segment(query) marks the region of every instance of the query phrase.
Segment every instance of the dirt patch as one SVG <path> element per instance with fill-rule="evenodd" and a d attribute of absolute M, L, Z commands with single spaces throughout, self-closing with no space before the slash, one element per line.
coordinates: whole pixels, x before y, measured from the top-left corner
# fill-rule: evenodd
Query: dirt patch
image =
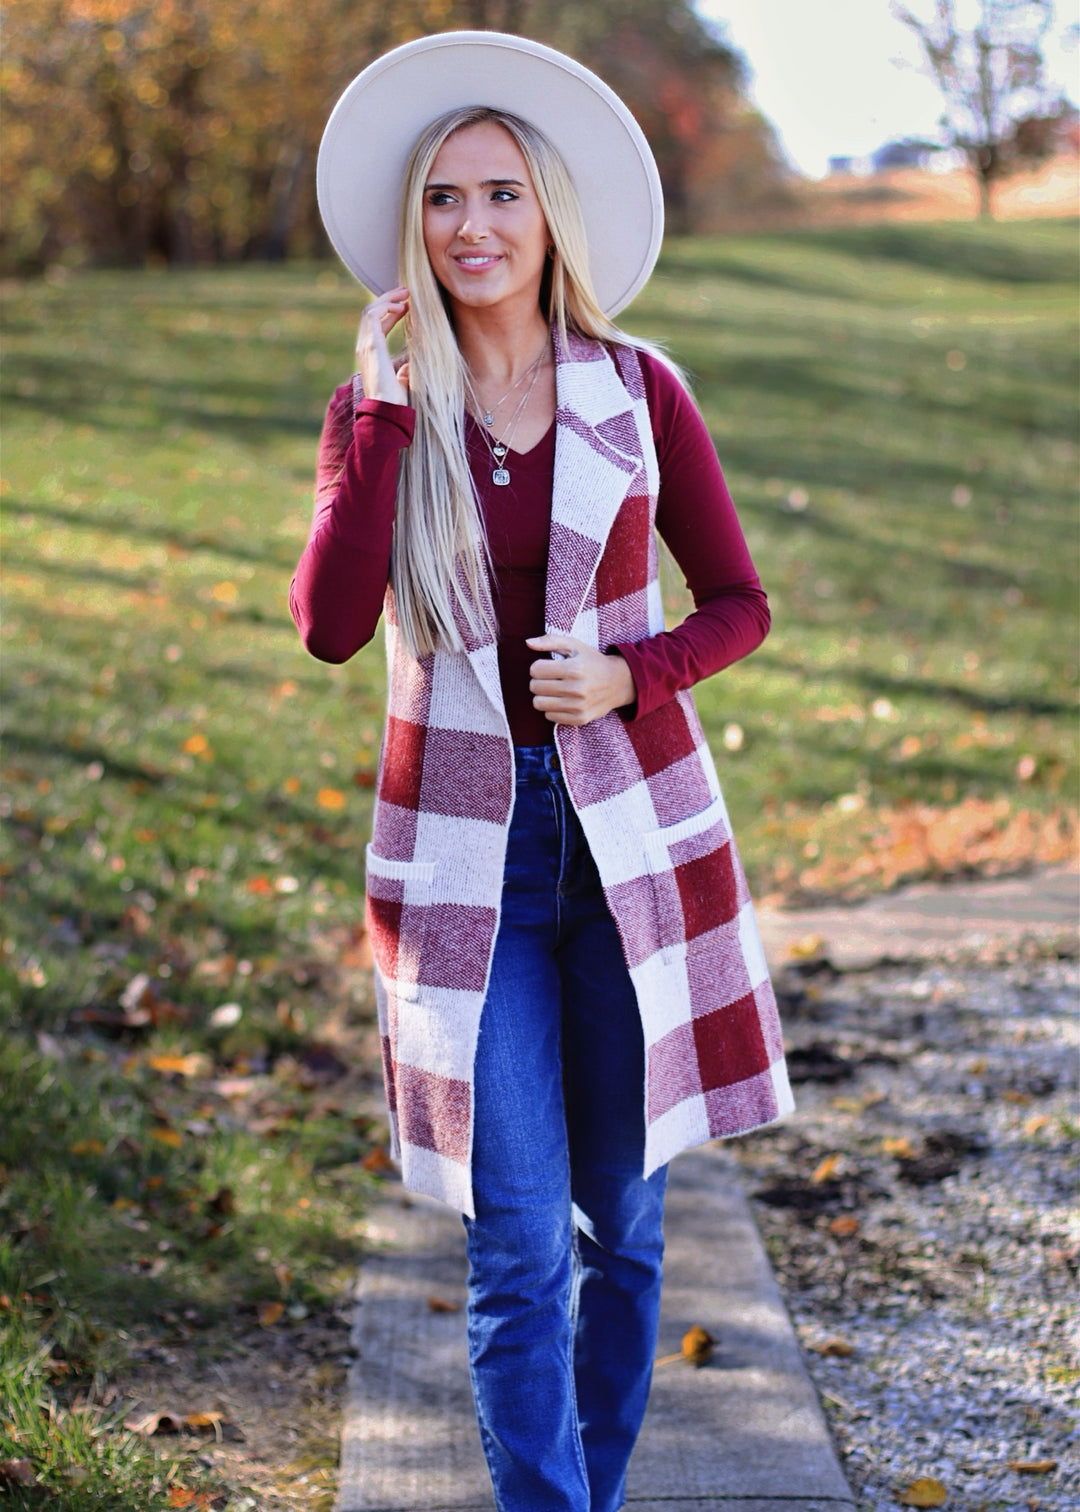
<path fill-rule="evenodd" d="M 124 1375 L 120 1398 L 129 1421 L 166 1411 L 178 1417 L 202 1415 L 215 1420 L 199 1433 L 204 1443 L 196 1449 L 191 1436 L 154 1435 L 161 1448 L 190 1448 L 216 1493 L 227 1494 L 229 1512 L 330 1512 L 336 1492 L 342 1396 L 348 1362 L 351 1304 L 346 1294 L 335 1311 L 286 1330 L 257 1329 L 223 1339 L 146 1343 L 139 1363 Z"/>

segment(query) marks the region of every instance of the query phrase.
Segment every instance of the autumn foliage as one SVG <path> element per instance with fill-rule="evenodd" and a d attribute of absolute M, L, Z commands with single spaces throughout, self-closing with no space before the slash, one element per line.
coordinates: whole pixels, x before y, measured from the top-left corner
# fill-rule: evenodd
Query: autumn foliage
<path fill-rule="evenodd" d="M 374 57 L 409 38 L 463 26 L 516 30 L 567 49 L 597 69 L 626 97 L 655 144 L 675 228 L 704 227 L 724 198 L 780 192 L 781 173 L 768 127 L 745 105 L 740 58 L 709 32 L 685 0 L 604 0 L 603 4 L 406 0 L 391 7 L 368 0 L 236 0 L 226 7 L 211 0 L 8 0 L 2 81 L 6 100 L 4 154 L 0 177 L 6 212 L 0 259 L 10 271 L 32 271 L 55 262 L 184 263 L 266 258 L 325 251 L 313 190 L 315 154 L 328 111 L 348 80 Z M 745 157 L 753 165 L 750 173 L 734 171 Z"/>

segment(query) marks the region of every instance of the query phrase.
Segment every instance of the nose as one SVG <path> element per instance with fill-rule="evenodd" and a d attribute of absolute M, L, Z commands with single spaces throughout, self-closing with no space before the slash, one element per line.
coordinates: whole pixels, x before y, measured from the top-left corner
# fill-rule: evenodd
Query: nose
<path fill-rule="evenodd" d="M 472 243 L 486 239 L 490 233 L 484 200 L 469 195 L 468 201 L 462 205 L 462 220 L 459 227 L 459 237 L 464 241 Z"/>
<path fill-rule="evenodd" d="M 471 243 L 479 242 L 487 238 L 489 231 L 486 225 L 474 215 L 466 215 L 459 228 L 459 236 L 461 240 Z"/>

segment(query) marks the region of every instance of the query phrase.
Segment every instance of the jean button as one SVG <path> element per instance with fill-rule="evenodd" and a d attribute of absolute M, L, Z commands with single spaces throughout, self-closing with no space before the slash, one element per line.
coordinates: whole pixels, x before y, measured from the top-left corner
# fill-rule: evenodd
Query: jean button
<path fill-rule="evenodd" d="M 555 771 L 561 770 L 561 762 L 557 752 L 553 751 L 550 760 L 551 769 Z"/>

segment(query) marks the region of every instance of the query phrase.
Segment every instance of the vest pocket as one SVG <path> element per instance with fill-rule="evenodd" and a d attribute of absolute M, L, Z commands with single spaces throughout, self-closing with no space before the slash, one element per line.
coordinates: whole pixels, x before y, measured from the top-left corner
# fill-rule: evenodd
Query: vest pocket
<path fill-rule="evenodd" d="M 707 902 L 705 912 L 719 915 L 730 910 L 727 846 L 730 836 L 729 820 L 723 797 L 717 796 L 699 814 L 644 834 L 643 841 L 655 908 L 661 959 L 666 963 L 674 959 L 680 946 L 702 930 L 703 912 L 698 900 L 702 882 L 715 885 L 718 895 Z"/>
<path fill-rule="evenodd" d="M 418 993 L 435 863 L 392 860 L 379 856 L 369 843 L 365 850 L 366 866 L 367 921 L 375 964 L 385 984 L 400 1001 L 415 1001 Z"/>

